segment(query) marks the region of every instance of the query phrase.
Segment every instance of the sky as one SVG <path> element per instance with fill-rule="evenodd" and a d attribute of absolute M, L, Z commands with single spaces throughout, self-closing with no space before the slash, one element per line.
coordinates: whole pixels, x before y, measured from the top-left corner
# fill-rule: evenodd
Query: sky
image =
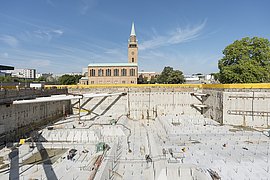
<path fill-rule="evenodd" d="M 0 0 L 0 64 L 15 66 L 15 68 L 34 68 L 41 73 L 46 73 L 50 72 L 56 74 L 75 72 L 79 72 L 90 63 L 127 62 L 127 45 L 132 23 L 134 20 L 139 49 L 138 62 L 140 71 L 150 71 L 161 72 L 166 65 L 182 71 L 186 74 L 218 72 L 217 62 L 223 56 L 222 51 L 228 45 L 239 39 L 256 36 L 270 39 L 270 0 L 264 0 L 159 0 L 51 0 Z"/>

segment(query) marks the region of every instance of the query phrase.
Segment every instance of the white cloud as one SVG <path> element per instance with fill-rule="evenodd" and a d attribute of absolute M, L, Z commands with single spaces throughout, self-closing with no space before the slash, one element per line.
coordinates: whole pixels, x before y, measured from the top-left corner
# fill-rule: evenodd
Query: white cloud
<path fill-rule="evenodd" d="M 98 1 L 96 0 L 81 0 L 80 14 L 81 13 L 83 15 L 87 13 L 88 11 L 89 10 L 93 8 L 97 5 Z"/>
<path fill-rule="evenodd" d="M 50 40 L 54 37 L 58 37 L 64 34 L 64 31 L 59 29 L 54 29 L 46 30 L 40 29 L 35 31 L 34 32 L 34 36 L 41 39 L 45 39 Z"/>
<path fill-rule="evenodd" d="M 19 42 L 14 36 L 6 35 L 1 35 L 0 37 L 0 41 L 1 41 L 7 44 L 12 47 L 17 47 L 19 43 Z"/>
<path fill-rule="evenodd" d="M 162 36 L 163 35 L 157 35 L 157 33 L 158 32 L 154 31 L 155 36 L 152 39 L 148 40 L 145 41 L 140 44 L 140 50 L 143 50 L 156 48 L 160 47 L 165 46 L 182 43 L 191 41 L 196 39 L 200 34 L 203 28 L 205 27 L 206 21 L 204 21 L 204 22 L 196 26 L 192 27 L 188 26 L 184 28 L 178 28 L 172 32 Z"/>
<path fill-rule="evenodd" d="M 56 33 L 57 34 L 62 35 L 64 32 L 61 30 L 53 30 L 52 32 Z"/>

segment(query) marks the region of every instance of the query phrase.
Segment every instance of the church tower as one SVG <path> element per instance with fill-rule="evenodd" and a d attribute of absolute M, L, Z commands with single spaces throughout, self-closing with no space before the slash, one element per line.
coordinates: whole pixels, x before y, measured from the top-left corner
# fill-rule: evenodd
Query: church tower
<path fill-rule="evenodd" d="M 134 21 L 132 24 L 131 32 L 128 44 L 128 62 L 131 63 L 138 63 L 138 44 L 136 38 L 135 30 Z"/>

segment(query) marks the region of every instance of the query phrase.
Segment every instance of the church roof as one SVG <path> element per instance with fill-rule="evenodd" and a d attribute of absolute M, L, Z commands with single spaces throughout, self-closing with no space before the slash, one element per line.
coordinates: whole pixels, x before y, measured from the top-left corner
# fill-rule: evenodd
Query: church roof
<path fill-rule="evenodd" d="M 131 32 L 130 36 L 136 36 L 135 30 L 135 26 L 133 21 L 132 24 Z"/>
<path fill-rule="evenodd" d="M 138 66 L 138 64 L 136 63 L 92 63 L 87 66 L 90 67 L 88 66 L 92 67 L 131 67 Z"/>

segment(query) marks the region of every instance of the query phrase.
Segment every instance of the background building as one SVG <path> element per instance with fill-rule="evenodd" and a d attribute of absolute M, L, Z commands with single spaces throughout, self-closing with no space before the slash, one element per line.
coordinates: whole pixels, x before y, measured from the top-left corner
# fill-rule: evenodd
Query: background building
<path fill-rule="evenodd" d="M 80 84 L 88 85 L 89 84 L 137 84 L 138 72 L 138 42 L 137 42 L 134 24 L 133 22 L 132 25 L 131 32 L 128 44 L 128 63 L 93 63 L 88 65 L 88 72 L 86 73 L 88 76 L 80 79 Z"/>
<path fill-rule="evenodd" d="M 14 77 L 29 79 L 35 79 L 36 77 L 36 69 L 16 69 L 16 68 L 13 70 L 7 70 L 6 73 L 11 73 L 11 76 Z"/>
<path fill-rule="evenodd" d="M 186 75 L 185 76 L 185 80 L 186 82 L 184 83 L 189 84 L 198 84 L 205 83 L 203 84 L 218 83 L 215 80 L 213 75 L 211 74 L 206 74 L 196 73 L 198 74 Z"/>
<path fill-rule="evenodd" d="M 88 69 L 88 78 L 83 78 L 80 80 L 81 84 L 132 84 L 136 84 L 137 82 L 137 64 L 135 63 L 104 63 L 100 64 L 89 64 Z"/>
<path fill-rule="evenodd" d="M 11 73 L 6 72 L 6 70 L 14 70 L 14 67 L 10 66 L 8 66 L 0 65 L 0 76 L 4 77 L 9 76 L 11 76 Z"/>
<path fill-rule="evenodd" d="M 154 72 L 148 72 L 140 71 L 142 72 L 138 72 L 138 77 L 143 77 L 141 78 L 148 80 L 146 81 L 150 81 L 152 79 L 157 77 L 160 73 Z"/>

